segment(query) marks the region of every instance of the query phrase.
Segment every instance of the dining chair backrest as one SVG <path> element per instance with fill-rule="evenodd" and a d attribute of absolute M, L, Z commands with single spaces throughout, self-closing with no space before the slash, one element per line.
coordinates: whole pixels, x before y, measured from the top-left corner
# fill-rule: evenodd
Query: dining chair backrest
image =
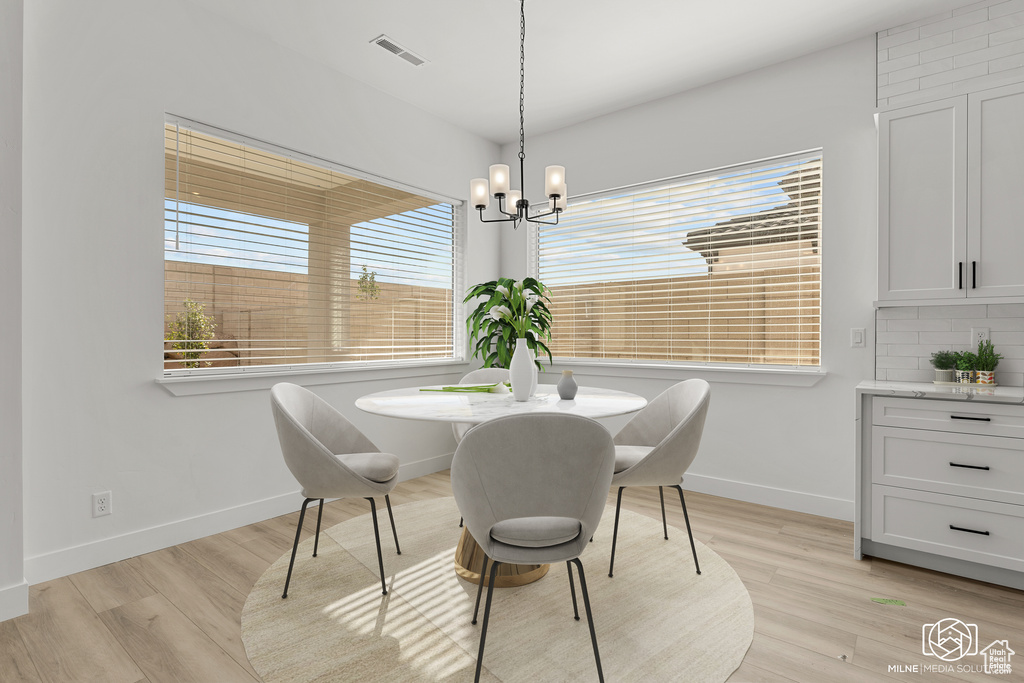
<path fill-rule="evenodd" d="M 710 385 L 704 379 L 689 379 L 674 385 L 655 398 L 626 424 L 614 437 L 614 444 L 654 448 L 643 460 L 634 465 L 634 471 L 630 473 L 630 485 L 673 485 L 678 483 L 698 452 L 710 399 Z"/>
<path fill-rule="evenodd" d="M 614 446 L 607 430 L 593 419 L 567 414 L 525 414 L 507 416 L 485 422 L 468 432 L 455 453 L 451 468 L 451 480 L 453 493 L 471 534 L 489 558 L 504 562 L 522 562 L 531 555 L 545 555 L 545 562 L 564 561 L 578 556 L 593 534 L 603 513 L 614 465 Z M 493 526 L 507 519 L 548 517 L 579 520 L 580 531 L 577 536 L 555 547 L 518 549 L 515 556 L 507 555 L 508 548 L 490 537 Z"/>
<path fill-rule="evenodd" d="M 382 483 L 371 481 L 355 473 L 334 455 L 380 452 L 378 448 L 343 415 L 320 397 L 305 388 L 289 383 L 278 383 L 271 390 L 271 402 L 276 427 L 286 465 L 303 488 L 304 493 L 308 498 L 365 496 L 367 487 L 391 490 Z"/>
<path fill-rule="evenodd" d="M 460 379 L 459 384 L 490 384 L 509 381 L 509 370 L 504 368 L 489 367 L 491 368 L 480 368 L 469 372 Z"/>

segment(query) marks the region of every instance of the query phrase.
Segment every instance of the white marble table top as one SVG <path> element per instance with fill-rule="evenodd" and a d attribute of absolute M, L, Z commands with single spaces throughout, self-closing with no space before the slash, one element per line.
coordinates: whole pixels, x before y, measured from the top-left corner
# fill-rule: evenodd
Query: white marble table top
<path fill-rule="evenodd" d="M 1024 388 L 1017 386 L 996 386 L 988 387 L 977 385 L 936 385 L 932 383 L 881 381 L 868 380 L 858 384 L 856 388 L 858 394 L 882 395 L 921 398 L 999 403 L 1024 403 Z"/>
<path fill-rule="evenodd" d="M 574 400 L 560 400 L 555 385 L 539 384 L 533 397 L 524 402 L 516 402 L 511 393 L 500 394 L 427 391 L 420 391 L 424 388 L 439 389 L 440 385 L 406 388 L 375 393 L 360 397 L 355 403 L 356 407 L 366 412 L 390 417 L 423 420 L 478 424 L 495 418 L 513 414 L 542 413 L 568 413 L 597 419 L 634 412 L 646 406 L 647 400 L 641 396 L 627 392 L 586 386 L 580 387 Z"/>

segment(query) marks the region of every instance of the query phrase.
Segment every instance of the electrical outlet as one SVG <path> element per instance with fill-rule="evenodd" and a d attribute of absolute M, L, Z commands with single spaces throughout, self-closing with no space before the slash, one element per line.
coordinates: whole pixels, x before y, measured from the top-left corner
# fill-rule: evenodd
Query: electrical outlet
<path fill-rule="evenodd" d="M 111 514 L 112 510 L 112 495 L 110 491 L 92 494 L 92 499 L 93 517 L 99 517 Z"/>
<path fill-rule="evenodd" d="M 980 342 L 990 340 L 990 328 L 971 328 L 971 344 L 976 347 Z"/>

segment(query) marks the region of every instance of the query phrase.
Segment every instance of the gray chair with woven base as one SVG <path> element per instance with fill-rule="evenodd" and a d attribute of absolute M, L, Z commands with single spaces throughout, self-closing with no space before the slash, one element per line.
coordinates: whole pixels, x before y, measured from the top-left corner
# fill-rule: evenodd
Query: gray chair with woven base
<path fill-rule="evenodd" d="M 701 573 L 681 485 L 684 474 L 694 459 L 698 451 L 710 399 L 710 386 L 704 379 L 690 379 L 676 384 L 658 396 L 628 422 L 614 437 L 616 456 L 615 471 L 611 484 L 618 487 L 609 573 L 610 578 L 613 572 L 620 509 L 623 490 L 628 486 L 658 486 L 661 502 L 664 536 L 668 540 L 663 487 L 672 487 L 678 490 L 697 575 Z"/>
<path fill-rule="evenodd" d="M 387 593 L 374 497 L 383 495 L 387 506 L 397 552 L 401 554 L 389 497 L 398 480 L 399 458 L 393 454 L 383 453 L 344 416 L 325 401 L 305 388 L 289 383 L 278 383 L 271 390 L 271 402 L 276 428 L 286 465 L 302 487 L 305 498 L 301 509 L 282 598 L 287 595 L 306 510 L 309 503 L 319 499 L 319 508 L 312 556 L 317 557 L 324 498 L 362 497 L 370 502 L 383 595 Z"/>
<path fill-rule="evenodd" d="M 581 416 L 553 414 L 512 415 L 485 422 L 469 431 L 458 446 L 450 469 L 453 494 L 469 531 L 485 554 L 479 582 L 473 620 L 475 625 L 489 560 L 491 567 L 476 670 L 476 681 L 480 676 L 496 572 L 500 564 L 543 564 L 567 562 L 575 619 L 579 620 L 572 564 L 577 568 L 600 681 L 603 675 L 585 576 L 579 557 L 600 522 L 612 476 L 615 453 L 610 433 L 596 421 Z"/>

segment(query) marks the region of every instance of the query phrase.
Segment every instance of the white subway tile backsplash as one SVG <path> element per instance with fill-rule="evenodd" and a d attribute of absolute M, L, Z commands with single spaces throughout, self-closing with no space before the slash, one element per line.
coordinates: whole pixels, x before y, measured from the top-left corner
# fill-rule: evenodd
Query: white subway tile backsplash
<path fill-rule="evenodd" d="M 952 328 L 950 319 L 927 318 L 923 319 L 896 320 L 886 321 L 888 324 L 888 331 L 913 331 L 917 332 L 928 331 L 950 331 Z"/>
<path fill-rule="evenodd" d="M 920 28 L 914 28 L 909 30 L 894 33 L 888 32 L 888 35 L 878 37 L 877 42 L 877 49 L 883 50 L 919 40 L 920 36 Z"/>
<path fill-rule="evenodd" d="M 888 98 L 888 107 L 902 107 L 925 102 L 930 102 L 954 96 L 954 89 L 952 84 L 947 84 L 939 86 Z"/>
<path fill-rule="evenodd" d="M 989 15 L 990 19 L 995 19 L 1010 14 L 1020 12 L 1024 12 L 1024 0 L 1009 0 L 994 5 L 989 8 Z"/>
<path fill-rule="evenodd" d="M 954 42 L 962 41 L 984 35 L 990 32 L 987 22 L 970 25 L 953 31 L 953 38 Z"/>
<path fill-rule="evenodd" d="M 954 332 L 919 332 L 919 342 L 922 344 L 936 344 L 945 345 L 970 344 L 970 332 Z"/>
<path fill-rule="evenodd" d="M 906 93 L 915 92 L 919 90 L 919 79 L 912 79 L 884 86 L 878 88 L 878 96 L 887 98 L 902 95 Z"/>
<path fill-rule="evenodd" d="M 876 320 L 875 325 L 875 332 L 882 332 L 889 331 L 888 326 L 888 320 Z"/>
<path fill-rule="evenodd" d="M 920 26 L 938 22 L 949 18 L 953 16 L 951 11 L 934 15 L 918 20 L 911 22 L 889 29 L 889 34 L 897 33 L 920 27 Z"/>
<path fill-rule="evenodd" d="M 876 369 L 919 369 L 918 359 L 914 357 L 886 356 L 878 357 L 876 364 Z"/>
<path fill-rule="evenodd" d="M 1024 373 L 1018 373 L 1002 372 L 997 368 L 995 376 L 996 383 L 1006 386 L 1024 386 Z"/>
<path fill-rule="evenodd" d="M 1024 52 L 988 62 L 990 72 L 994 73 L 1024 67 Z"/>
<path fill-rule="evenodd" d="M 987 311 L 989 316 L 996 317 L 1024 317 L 1024 304 L 990 304 Z"/>
<path fill-rule="evenodd" d="M 955 9 L 951 13 L 952 16 L 959 16 L 965 14 L 970 13 L 982 8 L 987 8 L 992 5 L 1002 1 L 1003 0 L 980 0 L 977 2 L 968 4 Z"/>
<path fill-rule="evenodd" d="M 918 337 L 919 333 L 915 332 L 879 332 L 876 336 L 877 343 L 886 344 L 917 344 L 919 340 Z"/>
<path fill-rule="evenodd" d="M 934 371 L 930 370 L 910 369 L 886 369 L 886 381 L 928 382 L 933 381 L 934 377 Z"/>
<path fill-rule="evenodd" d="M 1024 373 L 1024 359 L 1013 359 L 1004 357 L 998 364 L 997 369 L 998 370 L 1009 372 L 1017 372 Z"/>
<path fill-rule="evenodd" d="M 989 45 L 997 45 L 1024 39 L 1024 23 L 1008 29 L 989 34 Z M 1010 15 L 1015 17 L 1018 15 Z"/>
<path fill-rule="evenodd" d="M 921 62 L 931 61 L 961 54 L 968 52 L 985 48 L 989 46 L 989 36 L 985 35 L 923 51 L 920 53 L 919 58 Z M 914 55 L 907 55 L 908 58 Z"/>
<path fill-rule="evenodd" d="M 988 63 L 981 63 L 970 65 L 921 78 L 919 83 L 920 89 L 924 89 L 937 86 L 956 81 L 961 81 L 987 75 L 989 72 Z"/>
<path fill-rule="evenodd" d="M 973 328 L 981 327 L 985 327 L 992 331 L 1024 331 L 1024 318 L 1002 317 L 991 317 L 982 319 L 960 319 L 952 320 L 952 329 L 968 331 Z"/>
<path fill-rule="evenodd" d="M 918 318 L 918 307 L 904 307 L 889 307 L 876 309 L 876 320 L 882 320 L 905 319 Z"/>
<path fill-rule="evenodd" d="M 1024 345 L 1024 332 L 1016 331 L 992 331 L 990 334 L 990 339 L 995 346 Z M 1000 350 L 997 348 L 997 352 Z"/>
<path fill-rule="evenodd" d="M 878 381 L 887 381 L 886 371 L 884 370 L 876 369 L 875 374 L 875 379 Z"/>
<path fill-rule="evenodd" d="M 920 307 L 918 315 L 922 318 L 985 318 L 987 313 L 987 309 L 985 305 L 981 304 L 973 305 L 946 305 L 928 306 Z"/>
<path fill-rule="evenodd" d="M 953 84 L 953 90 L 954 94 L 961 94 L 1015 83 L 1024 82 L 1024 68 L 1018 69 L 1010 69 L 993 73 L 967 81 L 958 82 Z"/>
<path fill-rule="evenodd" d="M 948 19 L 929 24 L 923 25 L 917 29 L 921 38 L 924 38 L 949 31 L 950 32 L 968 26 L 988 21 L 989 17 L 989 10 L 986 6 L 951 17 Z"/>
<path fill-rule="evenodd" d="M 916 65 L 920 63 L 920 57 L 916 54 L 912 54 L 898 59 L 891 59 L 879 63 L 878 68 L 878 73 L 888 73 L 892 71 L 909 67 Z"/>
<path fill-rule="evenodd" d="M 1024 40 L 1009 42 L 968 53 L 953 58 L 954 66 L 959 67 L 975 64 L 1018 54 L 1024 53 Z"/>
<path fill-rule="evenodd" d="M 953 43 L 952 31 L 947 31 L 930 37 L 897 46 L 889 47 L 889 55 L 890 59 L 897 59 L 912 54 L 922 53 L 937 48 L 950 45 Z"/>
<path fill-rule="evenodd" d="M 887 74 L 889 83 L 895 83 L 931 75 L 945 71 L 950 70 L 954 68 L 954 58 L 950 57 L 943 60 L 938 60 L 891 72 Z"/>

